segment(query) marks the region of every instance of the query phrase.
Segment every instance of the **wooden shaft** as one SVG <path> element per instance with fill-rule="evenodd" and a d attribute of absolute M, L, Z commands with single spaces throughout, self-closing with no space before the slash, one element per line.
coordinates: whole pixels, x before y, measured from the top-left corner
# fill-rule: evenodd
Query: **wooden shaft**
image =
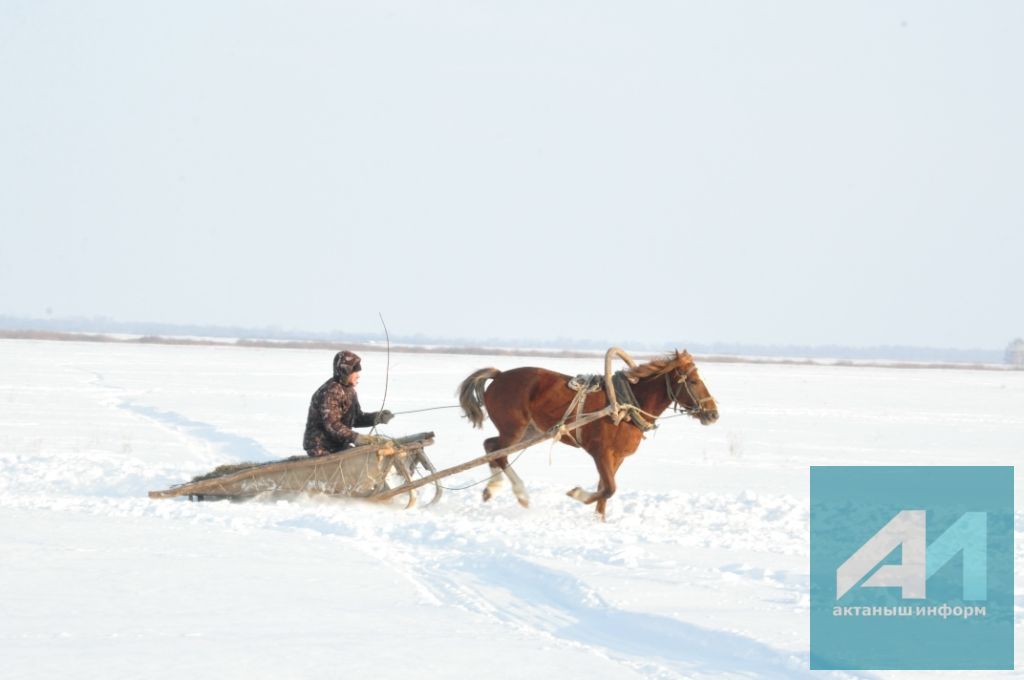
<path fill-rule="evenodd" d="M 433 474 L 405 484 L 372 497 L 373 500 L 385 500 L 428 484 L 440 479 L 478 466 L 527 448 L 543 441 L 560 435 L 562 430 L 560 426 L 556 426 L 543 434 L 511 446 L 493 452 L 459 465 L 439 471 Z M 584 415 L 583 417 L 565 425 L 566 430 L 573 430 L 605 417 L 613 411 L 610 406 L 599 411 Z"/>

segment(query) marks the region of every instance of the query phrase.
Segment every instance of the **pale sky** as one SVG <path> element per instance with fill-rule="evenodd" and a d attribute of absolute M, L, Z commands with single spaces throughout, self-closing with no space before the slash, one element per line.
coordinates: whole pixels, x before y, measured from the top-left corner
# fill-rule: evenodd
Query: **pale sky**
<path fill-rule="evenodd" d="M 472 338 L 627 339 L 673 347 L 687 341 L 1001 348 L 1024 331 L 1020 266 L 1024 243 L 1024 2 L 608 2 L 604 1 L 294 2 L 0 1 L 0 315 L 39 317 L 105 316 L 119 320 L 379 332 L 379 311 L 393 334 Z"/>

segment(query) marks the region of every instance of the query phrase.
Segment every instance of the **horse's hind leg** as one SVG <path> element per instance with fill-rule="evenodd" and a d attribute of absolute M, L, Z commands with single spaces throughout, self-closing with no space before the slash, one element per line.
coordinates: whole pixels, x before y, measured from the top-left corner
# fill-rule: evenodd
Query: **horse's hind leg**
<path fill-rule="evenodd" d="M 490 462 L 490 468 L 492 475 L 482 495 L 485 502 L 493 496 L 502 483 L 502 472 L 509 478 L 514 492 L 519 503 L 524 507 L 529 507 L 529 496 L 524 484 L 513 468 L 509 465 L 507 457 L 502 457 Z M 512 437 L 501 436 L 487 439 L 484 443 L 485 452 L 490 453 L 511 446 L 520 440 L 522 436 L 521 432 Z"/>
<path fill-rule="evenodd" d="M 500 487 L 502 483 L 502 470 L 495 460 L 489 463 L 489 468 L 491 472 L 491 476 L 483 492 L 482 497 L 484 502 L 489 501 L 494 495 Z M 492 443 L 499 439 L 496 437 L 485 440 L 484 445 L 485 450 L 488 454 L 497 448 L 492 448 Z"/>
<path fill-rule="evenodd" d="M 512 466 L 505 466 L 504 471 L 505 475 L 509 478 L 514 492 L 520 505 L 525 508 L 529 508 L 529 496 L 524 484 Z"/>

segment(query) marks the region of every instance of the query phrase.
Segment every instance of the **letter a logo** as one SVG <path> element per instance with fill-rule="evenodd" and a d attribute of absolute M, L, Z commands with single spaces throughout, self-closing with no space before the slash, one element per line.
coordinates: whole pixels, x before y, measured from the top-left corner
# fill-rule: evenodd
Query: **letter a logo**
<path fill-rule="evenodd" d="M 840 599 L 862 578 L 897 547 L 902 546 L 902 565 L 883 565 L 863 583 L 864 587 L 901 587 L 903 599 L 922 599 L 926 597 L 926 513 L 922 510 L 905 510 L 900 512 L 855 552 L 836 572 L 836 600 Z"/>
<path fill-rule="evenodd" d="M 985 600 L 987 593 L 987 569 L 986 512 L 966 512 L 928 547 L 926 543 L 926 512 L 922 510 L 905 510 L 898 513 L 836 570 L 836 600 L 840 599 L 889 554 L 898 547 L 902 547 L 902 563 L 883 565 L 863 583 L 862 587 L 900 587 L 902 599 L 926 599 L 926 581 L 959 552 L 963 553 L 963 596 L 965 600 Z"/>

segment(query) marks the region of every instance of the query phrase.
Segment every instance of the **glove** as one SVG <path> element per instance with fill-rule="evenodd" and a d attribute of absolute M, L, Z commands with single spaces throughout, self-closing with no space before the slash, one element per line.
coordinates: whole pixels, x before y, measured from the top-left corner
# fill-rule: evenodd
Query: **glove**
<path fill-rule="evenodd" d="M 394 415 L 391 411 L 387 410 L 382 410 L 377 413 L 375 417 L 375 424 L 387 424 L 393 419 Z"/>
<path fill-rule="evenodd" d="M 355 446 L 362 446 L 376 443 L 375 442 L 375 438 L 367 435 L 360 434 L 356 434 L 354 441 Z"/>

